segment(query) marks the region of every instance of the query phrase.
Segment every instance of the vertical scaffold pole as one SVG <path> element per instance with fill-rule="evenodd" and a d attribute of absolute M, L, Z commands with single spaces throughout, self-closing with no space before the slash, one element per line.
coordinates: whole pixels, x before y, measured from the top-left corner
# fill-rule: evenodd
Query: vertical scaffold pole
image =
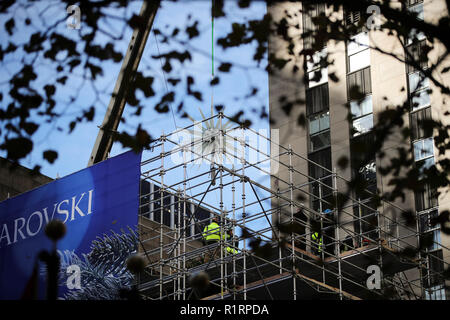
<path fill-rule="evenodd" d="M 382 234 L 380 218 L 380 211 L 378 210 L 376 211 L 377 221 L 377 229 L 378 237 L 377 241 L 379 252 L 380 257 L 379 260 L 379 264 L 381 272 L 380 282 L 381 282 L 383 274 L 382 269 L 383 271 L 383 261 L 382 257 L 383 253 L 382 238 Z"/>
<path fill-rule="evenodd" d="M 181 228 L 186 228 L 186 219 L 187 221 L 186 212 L 186 208 L 187 204 L 186 201 L 187 197 L 186 193 L 187 187 L 187 161 L 186 157 L 187 155 L 187 151 L 184 147 L 183 152 L 183 207 L 183 213 L 182 224 Z M 186 242 L 186 232 L 183 232 L 183 250 L 182 248 L 183 257 L 182 261 L 183 265 L 182 267 L 183 271 L 183 281 L 182 290 L 183 300 L 187 299 L 186 298 Z M 191 214 L 194 214 L 194 212 L 191 208 Z M 194 220 L 194 218 L 191 219 Z"/>
<path fill-rule="evenodd" d="M 335 208 L 334 213 L 335 217 L 334 218 L 336 227 L 335 228 L 336 249 L 335 251 L 338 261 L 338 270 L 339 292 L 339 297 L 341 301 L 343 299 L 342 286 L 342 273 L 341 266 L 340 243 L 340 226 L 337 200 L 338 200 L 337 196 L 338 192 L 337 187 L 337 173 L 336 168 L 334 168 L 332 178 L 333 176 L 333 195 Z"/>
<path fill-rule="evenodd" d="M 154 191 L 154 183 L 151 183 L 150 181 L 150 209 L 149 216 L 150 220 L 154 221 L 154 198 L 155 200 Z"/>
<path fill-rule="evenodd" d="M 191 224 L 190 226 L 192 239 L 194 239 L 196 231 L 195 233 L 195 220 L 193 217 L 191 220 Z M 193 203 L 191 201 L 190 206 L 190 211 L 192 215 L 195 211 L 195 207 Z"/>
<path fill-rule="evenodd" d="M 281 208 L 280 201 L 280 196 L 279 198 L 280 191 L 278 186 L 277 191 L 276 201 L 277 205 L 277 213 L 278 225 L 281 225 L 281 211 L 280 206 Z M 281 274 L 283 273 L 282 266 L 282 252 L 281 243 L 279 241 L 278 246 L 279 262 L 279 274 Z M 281 238 L 281 232 L 279 227 L 277 231 L 278 233 L 278 242 Z"/>
<path fill-rule="evenodd" d="M 236 206 L 235 201 L 235 190 L 234 175 L 230 178 L 232 178 L 232 230 L 233 238 L 235 237 L 235 226 L 236 222 L 235 211 Z M 236 300 L 236 289 L 235 291 L 236 285 L 236 261 L 235 254 L 233 254 L 232 259 L 232 271 L 233 291 L 233 300 Z M 235 173 L 235 168 L 233 164 L 232 169 L 233 173 Z M 234 248 L 235 243 L 234 239 L 232 243 Z"/>
<path fill-rule="evenodd" d="M 246 211 L 245 202 L 246 198 L 245 193 L 245 140 L 244 127 L 241 128 L 242 132 L 241 141 L 242 155 L 241 153 L 242 177 L 241 181 L 242 187 L 242 213 L 243 223 L 242 223 L 244 230 L 246 227 Z M 246 300 L 247 298 L 247 293 L 246 262 L 246 257 L 247 253 L 246 246 L 246 237 L 243 237 L 243 246 L 242 250 L 243 254 L 243 299 Z"/>
<path fill-rule="evenodd" d="M 172 229 L 172 231 L 175 227 L 175 218 L 174 214 L 175 210 L 175 195 L 171 195 L 170 198 L 170 229 Z"/>
<path fill-rule="evenodd" d="M 176 235 L 177 239 L 181 236 L 181 191 L 179 188 L 177 194 L 178 199 L 177 204 L 177 231 Z M 177 296 L 178 300 L 181 300 L 181 278 L 183 277 L 184 271 L 180 272 L 181 266 L 181 262 L 179 258 L 177 260 Z M 181 245 L 178 241 L 177 249 L 177 253 L 178 255 L 182 254 L 181 249 Z"/>
<path fill-rule="evenodd" d="M 362 223 L 362 211 L 361 204 L 361 200 L 358 196 L 358 209 L 359 227 L 359 246 L 363 247 L 363 237 L 362 232 L 363 234 Z"/>
<path fill-rule="evenodd" d="M 143 200 L 141 197 L 141 196 L 143 193 L 142 188 L 144 179 L 141 178 L 142 174 L 140 177 L 139 186 L 138 199 L 139 197 L 139 207 L 140 207 Z M 141 229 L 143 233 L 143 228 L 141 227 L 139 222 L 141 218 L 141 209 L 139 209 L 138 214 L 138 234 L 140 238 L 141 233 Z M 140 284 L 141 277 L 140 273 L 138 273 L 136 278 L 138 278 L 133 281 L 136 285 L 136 288 L 139 288 Z M 142 248 L 145 254 L 145 247 L 144 247 L 141 242 Z M 151 263 L 150 262 L 147 256 L 147 263 Z M 139 250 L 138 248 L 138 252 L 139 254 Z"/>
<path fill-rule="evenodd" d="M 222 167 L 223 163 L 223 141 L 222 113 L 219 113 L 218 118 L 219 116 L 219 162 L 220 166 L 219 168 L 220 178 L 219 193 L 220 201 L 219 205 L 220 213 L 220 261 L 221 281 L 220 279 L 221 293 L 221 299 L 225 298 L 224 297 L 224 275 L 225 277 L 224 268 L 224 251 L 225 247 L 224 244 L 224 240 L 226 237 L 226 233 L 224 233 L 224 226 L 225 219 L 224 215 L 223 198 L 223 171 Z M 215 154 L 212 158 L 214 159 Z"/>
<path fill-rule="evenodd" d="M 221 220 L 220 229 L 220 235 L 221 239 L 220 244 L 220 264 L 221 278 L 220 282 L 221 288 L 221 299 L 225 298 L 224 297 L 224 279 L 225 275 L 224 268 L 224 251 L 225 247 L 224 244 L 224 240 L 226 237 L 226 230 L 225 232 L 223 224 L 224 226 L 225 221 L 223 203 L 223 171 L 221 167 L 220 170 L 220 185 L 219 190 L 220 196 L 220 205 L 219 203 Z"/>
<path fill-rule="evenodd" d="M 425 297 L 424 280 L 423 282 L 424 276 L 424 267 L 423 269 L 424 262 L 422 259 L 422 255 L 420 247 L 420 231 L 419 224 L 420 218 L 416 211 L 416 228 L 417 242 L 418 254 L 419 268 L 420 286 L 421 294 L 421 298 L 424 299 Z M 428 273 L 428 265 L 425 271 L 426 272 Z"/>
<path fill-rule="evenodd" d="M 163 231 L 164 197 L 164 157 L 165 159 L 164 151 L 165 137 L 163 134 L 161 137 L 161 162 L 160 177 L 161 181 L 160 192 L 160 244 L 159 242 L 160 250 L 159 273 L 160 296 L 160 300 L 162 300 L 163 294 Z"/>
<path fill-rule="evenodd" d="M 293 191 L 294 185 L 293 180 L 293 176 L 292 153 L 292 148 L 290 144 L 288 148 L 289 150 L 289 180 L 290 196 L 290 200 L 291 222 L 291 236 L 292 258 L 292 265 L 293 293 L 293 300 L 296 300 L 297 296 L 296 289 L 296 280 L 295 273 L 296 275 L 295 264 L 295 242 L 293 230 L 294 220 L 294 198 Z"/>
<path fill-rule="evenodd" d="M 175 224 L 175 215 L 174 217 L 175 209 L 175 195 L 171 194 L 170 197 L 170 202 L 169 217 L 170 223 L 169 221 L 170 228 L 168 232 L 168 239 L 170 243 L 170 235 L 171 237 L 173 230 L 176 237 Z M 176 269 L 174 270 L 174 266 L 176 267 L 179 256 L 180 255 L 176 255 L 175 259 L 170 261 L 170 270 L 169 275 L 173 275 L 172 274 L 174 271 L 177 277 L 173 278 L 173 292 L 175 298 L 176 292 L 176 278 L 178 277 L 178 270 Z M 175 254 L 177 254 L 176 249 L 177 248 L 174 248 L 175 252 Z"/>
<path fill-rule="evenodd" d="M 320 251 L 320 255 L 323 263 L 324 259 L 325 261 L 325 252 L 324 254 L 325 248 L 325 242 L 323 220 L 323 214 L 322 193 L 322 189 L 321 180 L 319 177 L 318 181 L 319 181 L 318 187 L 319 191 L 319 203 L 320 223 L 320 232 L 318 236 L 319 244 L 318 244 Z M 322 268 L 323 283 L 326 283 L 326 278 L 325 265 L 326 264 L 322 263 Z"/>

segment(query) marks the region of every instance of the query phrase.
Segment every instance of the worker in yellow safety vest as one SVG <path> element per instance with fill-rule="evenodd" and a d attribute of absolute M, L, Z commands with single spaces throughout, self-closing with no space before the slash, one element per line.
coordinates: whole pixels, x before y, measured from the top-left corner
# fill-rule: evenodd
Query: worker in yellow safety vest
<path fill-rule="evenodd" d="M 319 255 L 322 251 L 323 244 L 323 240 L 321 236 L 319 238 L 319 234 L 318 232 L 314 232 L 311 236 L 312 239 L 314 244 L 313 247 L 314 254 L 315 253 L 319 253 Z"/>
<path fill-rule="evenodd" d="M 205 245 L 209 245 L 220 241 L 220 227 L 218 223 L 218 218 L 214 217 L 209 225 L 205 226 L 204 230 L 203 231 L 203 238 L 205 242 Z M 233 235 L 232 229 L 227 231 L 223 231 L 223 236 L 225 241 L 226 240 L 230 239 Z M 231 247 L 227 246 L 225 249 L 226 253 L 236 254 L 237 250 Z"/>
<path fill-rule="evenodd" d="M 207 245 L 220 241 L 220 227 L 218 223 L 218 219 L 216 217 L 214 218 L 213 218 L 211 223 L 206 226 L 205 227 L 203 231 L 203 238 L 206 244 Z"/>

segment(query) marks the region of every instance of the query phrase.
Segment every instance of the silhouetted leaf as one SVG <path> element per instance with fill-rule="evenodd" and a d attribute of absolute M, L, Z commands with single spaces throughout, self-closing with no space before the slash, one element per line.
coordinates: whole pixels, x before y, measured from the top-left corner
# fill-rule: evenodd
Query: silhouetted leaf
<path fill-rule="evenodd" d="M 50 163 L 54 163 L 54 162 L 57 158 L 58 157 L 58 153 L 56 151 L 52 150 L 47 150 L 43 152 L 43 158 L 46 160 Z"/>
<path fill-rule="evenodd" d="M 231 68 L 231 63 L 221 63 L 221 64 L 218 68 L 219 71 L 224 72 L 229 72 Z"/>

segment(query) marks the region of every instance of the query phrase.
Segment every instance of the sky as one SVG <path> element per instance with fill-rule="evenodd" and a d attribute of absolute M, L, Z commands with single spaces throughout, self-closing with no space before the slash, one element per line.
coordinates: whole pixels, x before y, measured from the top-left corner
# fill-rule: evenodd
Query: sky
<path fill-rule="evenodd" d="M 210 114 L 212 90 L 209 85 L 211 78 L 211 2 L 206 0 L 186 0 L 177 2 L 163 1 L 155 19 L 153 27 L 166 32 L 176 26 L 182 30 L 193 21 L 198 20 L 201 36 L 190 41 L 192 61 L 183 65 L 174 65 L 174 70 L 169 74 L 162 72 L 161 62 L 149 57 L 176 49 L 184 49 L 179 45 L 162 43 L 160 38 L 156 40 L 153 31 L 149 37 L 138 69 L 146 75 L 155 77 L 154 90 L 158 93 L 157 97 L 148 99 L 141 97 L 144 107 L 141 117 L 132 116 L 134 109 L 126 105 L 124 113 L 125 124 L 121 123 L 118 129 L 134 133 L 139 122 L 154 138 L 172 131 L 177 127 L 184 127 L 191 124 L 191 120 L 169 113 L 159 114 L 152 108 L 159 100 L 161 92 L 167 92 L 165 79 L 178 76 L 183 78 L 188 74 L 194 75 L 197 87 L 203 94 L 203 104 L 191 98 L 183 98 L 185 109 L 195 120 L 201 120 L 200 107 L 207 118 Z M 82 169 L 86 167 L 108 104 L 122 63 L 104 63 L 104 75 L 95 81 L 95 86 L 103 92 L 99 102 L 90 85 L 84 83 L 76 73 L 68 80 L 67 85 L 57 92 L 57 109 L 64 110 L 64 117 L 50 123 L 41 123 L 34 140 L 34 151 L 20 163 L 31 168 L 38 164 L 42 166 L 41 172 L 53 178 L 64 176 Z M 247 111 L 252 107 L 266 106 L 268 113 L 268 82 L 264 60 L 258 71 L 252 58 L 253 46 L 249 45 L 224 51 L 218 46 L 214 46 L 216 72 L 220 61 L 235 62 L 253 67 L 251 69 L 233 68 L 229 74 L 220 74 L 220 84 L 214 88 L 214 105 L 225 105 L 225 114 L 230 116 L 243 109 Z M 254 2 L 248 10 L 239 9 L 236 1 L 227 1 L 226 5 L 227 11 L 231 13 L 226 19 L 216 19 L 214 29 L 215 40 L 231 30 L 231 23 L 262 17 L 266 11 L 265 2 Z M 47 8 L 44 15 L 45 19 L 60 19 L 67 15 L 63 5 L 55 1 L 41 1 L 36 3 L 36 12 L 31 9 L 25 13 L 19 10 L 15 11 L 15 17 L 30 16 Z M 78 110 L 94 104 L 96 108 L 96 114 L 93 122 L 79 124 L 71 134 L 67 134 L 68 124 Z M 10 75 L 22 65 L 9 56 L 10 61 L 6 61 L 0 67 L 0 73 Z M 128 28 L 122 40 L 114 42 L 116 49 L 124 54 L 132 33 Z M 58 150 L 58 158 L 52 165 L 42 159 L 42 152 L 48 149 Z M 258 98 L 236 101 L 235 97 L 242 97 L 254 86 L 259 88 Z M 127 15 L 140 13 L 141 1 L 131 1 L 127 9 Z M 47 66 L 39 59 L 34 63 L 39 75 L 55 76 L 47 72 Z M 254 128 L 268 128 L 267 121 L 261 121 L 249 112 L 247 114 L 254 122 Z M 64 23 L 59 25 L 57 31 L 69 37 L 75 34 L 76 30 L 68 29 Z M 24 32 L 15 35 L 15 40 L 19 42 L 27 41 L 31 31 L 23 28 Z M 114 143 L 110 157 L 126 151 L 120 144 Z M 104 27 L 113 34 L 119 34 L 123 26 L 109 25 Z M 76 89 L 79 94 L 70 109 L 65 107 Z M 38 30 L 43 28 L 38 19 L 32 20 Z M 171 107 L 175 110 L 180 101 L 175 101 Z M 62 133 L 57 130 L 58 126 L 64 129 Z M 0 156 L 5 156 L 5 152 L 0 152 Z M 0 40 L 3 44 L 6 39 Z M 185 90 L 183 85 L 180 90 Z"/>
<path fill-rule="evenodd" d="M 203 0 L 189 0 L 174 2 L 163 0 L 152 27 L 169 33 L 176 26 L 182 30 L 194 21 L 199 20 L 200 36 L 188 42 L 193 60 L 183 65 L 173 64 L 173 71 L 169 74 L 162 72 L 162 62 L 149 57 L 177 49 L 185 49 L 175 43 L 164 43 L 152 32 L 149 37 L 139 67 L 145 76 L 155 77 L 154 88 L 158 96 L 150 98 L 139 96 L 145 107 L 140 117 L 132 116 L 134 109 L 126 105 L 123 117 L 127 122 L 120 124 L 119 129 L 134 134 L 138 123 L 155 138 L 191 124 L 191 120 L 172 113 L 159 114 L 152 108 L 167 91 L 167 78 L 178 77 L 184 78 L 189 74 L 194 76 L 197 89 L 203 93 L 203 103 L 182 95 L 185 109 L 195 120 L 202 120 L 201 109 L 207 118 L 211 112 L 211 94 L 215 105 L 225 105 L 224 114 L 231 116 L 240 110 L 245 110 L 247 115 L 253 122 L 253 129 L 268 129 L 268 123 L 250 112 L 251 108 L 264 105 L 268 114 L 268 77 L 264 69 L 267 61 L 263 61 L 258 68 L 252 57 L 254 44 L 223 50 L 218 46 L 214 47 L 215 72 L 221 61 L 234 62 L 251 68 L 232 67 L 230 74 L 220 73 L 220 84 L 212 90 L 210 86 L 212 62 L 211 55 L 211 1 Z M 41 123 L 34 139 L 34 148 L 31 154 L 20 162 L 31 169 L 37 164 L 42 166 L 41 172 L 52 178 L 62 177 L 86 168 L 93 147 L 117 78 L 122 63 L 103 63 L 104 74 L 95 81 L 95 86 L 101 93 L 97 96 L 91 85 L 83 82 L 81 75 L 74 72 L 62 89 L 57 91 L 57 109 L 65 115 L 58 120 L 48 123 Z M 56 1 L 41 1 L 36 3 L 36 7 L 23 11 L 17 10 L 14 16 L 19 21 L 31 16 L 33 31 L 22 25 L 23 32 L 15 33 L 15 40 L 19 42 L 28 41 L 30 33 L 44 28 L 39 19 L 32 19 L 39 12 L 43 12 L 44 22 L 48 24 L 57 19 L 64 19 L 67 15 L 64 5 Z M 231 31 L 231 23 L 260 18 L 266 13 L 266 2 L 253 2 L 250 8 L 243 10 L 237 6 L 237 1 L 225 1 L 227 18 L 215 20 L 214 31 L 214 41 Z M 77 111 L 92 105 L 97 108 L 94 121 L 79 123 L 71 134 L 67 134 L 67 128 Z M 1 74 L 11 75 L 23 65 L 13 57 L 9 57 L 0 67 Z M 38 58 L 34 65 L 39 75 L 44 80 L 56 76 L 48 72 L 48 66 Z M 125 54 L 132 31 L 127 28 L 122 39 L 115 42 L 115 48 Z M 58 158 L 52 165 L 42 159 L 42 152 L 48 149 L 57 150 Z M 78 31 L 67 28 L 64 22 L 58 26 L 57 31 L 76 40 Z M 138 14 L 142 1 L 131 1 L 126 10 L 126 15 Z M 123 26 L 119 24 L 109 24 L 102 26 L 112 34 L 120 34 Z M 235 97 L 242 97 L 249 93 L 251 87 L 257 87 L 259 91 L 256 97 L 243 100 Z M 218 192 L 213 192 L 204 200 L 218 207 Z M 114 143 L 110 157 L 127 151 L 118 143 Z M 269 179 L 258 174 L 257 181 L 268 186 Z M 198 167 L 191 167 L 189 174 L 194 174 L 202 169 Z M 228 192 L 225 200 L 229 209 L 231 200 Z M 175 101 L 171 107 L 174 112 L 180 101 Z M 143 159 L 153 156 L 148 152 L 144 152 Z M 69 105 L 70 97 L 76 95 L 75 101 Z M 186 92 L 183 85 L 177 93 Z M 0 43 L 5 44 L 6 38 L 0 38 Z M 249 194 L 248 202 L 256 199 Z M 4 24 L 5 17 L 1 17 L 0 25 Z M 119 15 L 112 8 L 110 13 Z M 100 43 L 107 39 L 97 38 Z M 62 132 L 58 131 L 58 127 L 64 128 Z M 252 176 L 252 169 L 246 173 Z M 0 151 L 0 157 L 6 154 Z"/>

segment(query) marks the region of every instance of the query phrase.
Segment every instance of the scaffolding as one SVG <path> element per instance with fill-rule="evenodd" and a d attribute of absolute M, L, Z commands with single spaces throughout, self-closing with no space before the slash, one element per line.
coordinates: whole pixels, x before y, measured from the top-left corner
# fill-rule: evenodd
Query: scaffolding
<path fill-rule="evenodd" d="M 434 211 L 421 213 L 411 222 L 403 218 L 404 209 L 386 201 L 373 205 L 373 195 L 368 190 L 363 196 L 348 192 L 348 181 L 339 175 L 336 169 L 329 170 L 277 142 L 275 136 L 265 135 L 256 130 L 238 125 L 222 112 L 159 138 L 153 145 L 148 157 L 142 161 L 139 229 L 140 237 L 139 253 L 148 261 L 145 272 L 139 276 L 137 285 L 145 299 L 171 299 L 175 300 L 198 299 L 356 299 L 432 299 L 445 298 L 443 274 L 448 265 L 444 258 L 448 249 L 435 239 L 424 245 L 425 235 L 440 229 L 423 223 Z M 203 229 L 215 216 L 219 219 L 221 240 L 207 246 L 203 241 Z M 318 179 L 308 175 L 310 165 L 317 167 L 325 173 Z M 209 280 L 209 286 L 198 286 L 195 279 L 206 273 Z M 232 237 L 223 236 L 231 230 Z"/>

